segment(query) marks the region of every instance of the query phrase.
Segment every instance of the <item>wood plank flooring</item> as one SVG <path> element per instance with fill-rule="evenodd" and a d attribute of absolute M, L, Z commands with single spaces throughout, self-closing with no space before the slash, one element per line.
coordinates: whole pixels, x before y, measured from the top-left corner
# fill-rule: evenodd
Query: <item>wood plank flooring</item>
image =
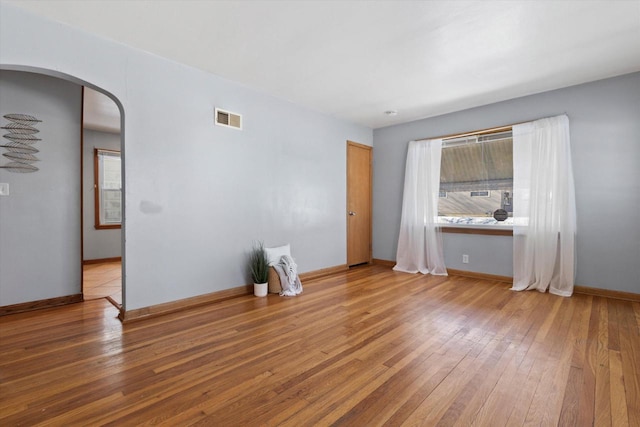
<path fill-rule="evenodd" d="M 83 265 L 83 296 L 85 300 L 101 298 L 109 298 L 115 304 L 122 306 L 122 286 L 121 282 L 122 270 L 122 266 L 120 261 L 99 263 Z"/>
<path fill-rule="evenodd" d="M 458 277 L 434 277 L 394 272 L 387 267 L 367 266 L 304 283 L 304 293 L 297 297 L 244 297 L 123 326 L 117 319 L 118 310 L 104 299 L 0 318 L 0 425 L 114 425 L 301 426 L 343 425 L 348 426 L 524 426 L 640 426 L 640 304 L 584 295 L 565 298 L 534 292 L 515 293 L 502 283 Z"/>

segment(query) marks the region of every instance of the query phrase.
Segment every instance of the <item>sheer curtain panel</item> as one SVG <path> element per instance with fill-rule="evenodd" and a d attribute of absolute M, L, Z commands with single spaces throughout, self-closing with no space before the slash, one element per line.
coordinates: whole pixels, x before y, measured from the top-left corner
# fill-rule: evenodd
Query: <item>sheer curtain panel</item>
<path fill-rule="evenodd" d="M 394 270 L 412 273 L 418 273 L 437 275 L 448 275 L 444 262 L 441 232 L 437 225 L 442 139 L 434 139 L 409 142 L 406 166 L 401 221 L 396 260 Z"/>
<path fill-rule="evenodd" d="M 563 115 L 513 126 L 514 210 L 514 275 L 513 290 L 527 290 L 534 289 L 563 296 L 571 296 L 573 292 L 575 269 L 575 251 L 576 217 L 574 182 L 571 159 L 569 121 L 567 115 Z"/>

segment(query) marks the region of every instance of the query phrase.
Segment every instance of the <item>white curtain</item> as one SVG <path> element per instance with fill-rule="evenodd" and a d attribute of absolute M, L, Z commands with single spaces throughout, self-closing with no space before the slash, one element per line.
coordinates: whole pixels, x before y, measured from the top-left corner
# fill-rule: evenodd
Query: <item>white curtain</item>
<path fill-rule="evenodd" d="M 570 148 L 569 121 L 567 115 L 562 115 L 513 126 L 514 210 L 514 277 L 513 290 L 523 290 L 534 289 L 563 296 L 571 296 L 573 292 L 575 269 L 575 245 L 576 223 L 575 195 Z"/>
<path fill-rule="evenodd" d="M 406 165 L 402 212 L 396 262 L 394 270 L 406 272 L 439 275 L 448 275 L 444 262 L 441 232 L 437 225 L 442 139 L 432 140 L 410 141 L 408 151 Z"/>

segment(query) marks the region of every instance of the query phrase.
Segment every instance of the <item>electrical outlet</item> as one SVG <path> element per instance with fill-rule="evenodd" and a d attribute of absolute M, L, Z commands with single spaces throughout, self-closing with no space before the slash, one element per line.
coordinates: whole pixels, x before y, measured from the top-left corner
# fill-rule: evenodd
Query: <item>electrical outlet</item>
<path fill-rule="evenodd" d="M 462 257 L 462 262 L 466 264 L 470 263 L 469 262 L 469 255 L 467 254 L 463 254 Z"/>
<path fill-rule="evenodd" d="M 0 183 L 0 196 L 9 196 L 9 183 Z"/>

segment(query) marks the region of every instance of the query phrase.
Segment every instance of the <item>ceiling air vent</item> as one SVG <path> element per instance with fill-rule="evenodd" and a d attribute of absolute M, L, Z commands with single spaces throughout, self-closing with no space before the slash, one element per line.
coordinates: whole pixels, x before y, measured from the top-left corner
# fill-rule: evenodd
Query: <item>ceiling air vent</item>
<path fill-rule="evenodd" d="M 241 130 L 242 128 L 242 116 L 238 114 L 216 108 L 215 111 L 215 123 L 218 125 L 229 127 Z"/>

